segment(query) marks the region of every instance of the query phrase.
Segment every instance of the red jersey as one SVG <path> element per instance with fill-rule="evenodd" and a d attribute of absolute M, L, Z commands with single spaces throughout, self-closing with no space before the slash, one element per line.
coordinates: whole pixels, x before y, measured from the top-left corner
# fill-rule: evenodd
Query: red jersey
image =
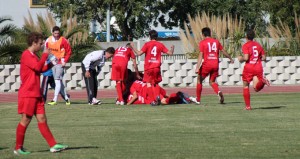
<path fill-rule="evenodd" d="M 254 41 L 247 41 L 242 47 L 242 52 L 249 55 L 249 59 L 245 62 L 245 68 L 248 67 L 261 67 L 262 69 L 262 61 L 261 59 L 262 55 L 266 55 L 265 54 L 264 50 L 260 44 Z"/>
<path fill-rule="evenodd" d="M 121 47 L 117 48 L 113 57 L 112 63 L 118 63 L 122 65 L 126 65 L 127 67 L 128 61 L 131 59 L 129 58 L 135 59 L 136 57 L 132 49 L 130 48 L 124 47 Z"/>
<path fill-rule="evenodd" d="M 219 66 L 219 51 L 224 49 L 223 48 L 223 47 L 219 41 L 213 38 L 209 37 L 201 41 L 200 41 L 199 45 L 199 49 L 203 54 L 203 60 L 202 66 L 207 66 L 215 68 L 218 68 Z"/>
<path fill-rule="evenodd" d="M 146 43 L 145 43 L 141 50 L 141 51 L 145 53 L 145 59 L 144 70 L 147 70 L 153 68 L 160 68 L 161 64 L 161 57 L 162 53 L 167 53 L 169 51 L 165 46 L 165 45 L 157 41 L 153 40 Z"/>
<path fill-rule="evenodd" d="M 36 54 L 29 51 L 30 50 L 25 50 L 22 54 L 20 62 L 20 73 L 21 85 L 18 93 L 19 97 L 42 97 L 42 96 L 40 88 L 40 74 L 45 71 L 49 69 L 49 65 L 45 65 L 45 61 L 47 60 L 48 56 L 48 54 L 42 54 L 42 56 L 40 60 Z"/>
<path fill-rule="evenodd" d="M 131 86 L 130 89 L 130 93 L 133 94 L 135 92 L 137 92 L 138 95 L 142 90 L 145 85 L 146 87 L 146 83 L 145 83 L 141 81 L 137 80 L 135 81 L 134 82 Z"/>

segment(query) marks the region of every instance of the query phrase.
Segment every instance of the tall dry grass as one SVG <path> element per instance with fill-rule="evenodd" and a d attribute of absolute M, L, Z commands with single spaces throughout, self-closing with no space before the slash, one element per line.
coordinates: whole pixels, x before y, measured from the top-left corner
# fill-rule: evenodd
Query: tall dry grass
<path fill-rule="evenodd" d="M 62 36 L 66 37 L 73 46 L 76 45 L 86 42 L 86 41 L 88 37 L 88 30 L 83 28 L 77 21 L 77 17 L 72 15 L 74 14 L 70 10 L 70 13 L 64 15 L 61 21 L 61 25 L 60 27 Z M 52 28 L 57 25 L 56 21 L 51 13 L 49 12 L 44 16 L 40 14 L 37 14 L 37 22 L 34 21 L 30 12 L 27 14 L 29 14 L 28 18 L 24 17 L 24 21 L 25 23 L 23 27 L 27 32 L 39 32 L 46 36 L 50 36 Z"/>
<path fill-rule="evenodd" d="M 209 27 L 212 32 L 212 37 L 213 37 L 219 40 L 227 51 L 234 56 L 239 53 L 239 51 L 241 48 L 241 40 L 244 36 L 245 23 L 242 19 L 238 19 L 237 16 L 233 17 L 229 14 L 221 16 L 210 15 L 204 12 L 200 13 L 202 14 L 198 13 L 194 18 L 188 15 L 189 24 L 184 23 L 185 30 L 180 30 L 180 37 L 183 44 L 183 51 L 188 54 L 189 58 L 195 58 L 191 53 L 195 53 L 199 52 L 198 44 L 203 38 L 201 31 L 203 27 Z"/>
<path fill-rule="evenodd" d="M 300 55 L 300 16 L 299 18 L 295 12 L 295 18 L 294 16 L 295 22 L 295 31 L 293 32 L 287 24 L 282 22 L 280 19 L 279 22 L 276 26 L 271 24 L 267 27 L 267 30 L 270 36 L 275 42 L 275 43 L 270 49 L 269 53 L 271 56 L 280 55 Z"/>

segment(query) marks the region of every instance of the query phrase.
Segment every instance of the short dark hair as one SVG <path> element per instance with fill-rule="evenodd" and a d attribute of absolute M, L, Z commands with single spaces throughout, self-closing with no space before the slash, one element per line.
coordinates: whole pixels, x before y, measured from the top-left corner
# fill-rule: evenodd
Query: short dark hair
<path fill-rule="evenodd" d="M 154 39 L 155 41 L 158 37 L 158 32 L 155 30 L 150 30 L 149 33 L 150 39 L 153 40 Z"/>
<path fill-rule="evenodd" d="M 52 32 L 59 31 L 60 33 L 60 28 L 58 26 L 54 26 L 52 29 Z"/>
<path fill-rule="evenodd" d="M 202 29 L 202 34 L 206 37 L 211 36 L 211 31 L 209 27 L 206 27 Z"/>
<path fill-rule="evenodd" d="M 44 36 L 40 33 L 36 32 L 32 32 L 28 35 L 27 40 L 27 42 L 28 46 L 32 46 L 33 42 L 38 43 L 38 42 L 41 38 L 42 41 L 44 38 Z"/>
<path fill-rule="evenodd" d="M 251 29 L 246 32 L 246 36 L 248 40 L 253 40 L 255 36 L 255 33 L 253 29 Z"/>
<path fill-rule="evenodd" d="M 113 47 L 109 47 L 104 51 L 109 53 L 111 54 L 114 54 L 115 53 L 115 49 Z"/>

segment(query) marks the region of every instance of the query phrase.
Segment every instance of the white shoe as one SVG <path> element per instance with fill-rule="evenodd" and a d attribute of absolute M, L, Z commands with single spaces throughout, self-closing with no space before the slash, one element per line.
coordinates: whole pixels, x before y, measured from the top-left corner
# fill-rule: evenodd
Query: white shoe
<path fill-rule="evenodd" d="M 101 100 L 99 100 L 95 98 L 94 98 L 92 102 L 94 106 L 95 105 L 100 105 L 102 103 Z"/>
<path fill-rule="evenodd" d="M 220 103 L 220 104 L 224 104 L 224 97 L 222 92 L 220 91 L 219 90 L 218 95 Z"/>
<path fill-rule="evenodd" d="M 122 101 L 118 104 L 123 105 L 124 105 L 124 101 Z"/>
<path fill-rule="evenodd" d="M 116 104 L 116 105 L 120 105 L 120 103 L 117 99 Z"/>
<path fill-rule="evenodd" d="M 201 103 L 199 102 L 198 102 L 196 98 L 191 96 L 188 98 L 193 102 L 199 105 Z"/>

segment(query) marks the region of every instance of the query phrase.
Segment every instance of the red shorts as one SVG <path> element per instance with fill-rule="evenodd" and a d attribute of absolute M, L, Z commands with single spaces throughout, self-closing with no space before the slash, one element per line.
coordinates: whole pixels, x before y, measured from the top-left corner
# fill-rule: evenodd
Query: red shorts
<path fill-rule="evenodd" d="M 119 81 L 123 80 L 122 81 L 126 79 L 127 77 L 128 72 L 127 71 L 127 65 L 120 65 L 116 63 L 113 63 L 112 65 L 111 80 Z"/>
<path fill-rule="evenodd" d="M 32 116 L 36 114 L 45 114 L 45 111 L 44 102 L 42 98 L 43 97 L 30 97 L 26 98 L 19 97 L 18 100 L 18 114 L 25 114 L 29 116 Z"/>
<path fill-rule="evenodd" d="M 262 68 L 258 68 L 244 67 L 244 68 L 242 76 L 242 80 L 247 82 L 250 83 L 252 81 L 254 76 L 258 76 L 256 77 L 260 80 L 264 79 L 263 78 L 263 70 Z"/>
<path fill-rule="evenodd" d="M 143 82 L 154 84 L 157 84 L 162 81 L 162 78 L 160 68 L 153 68 L 151 69 L 145 70 L 144 73 Z"/>
<path fill-rule="evenodd" d="M 215 68 L 209 67 L 204 67 L 202 65 L 198 73 L 202 78 L 206 78 L 209 74 L 210 76 L 210 80 L 215 81 L 216 79 L 219 75 L 219 68 L 217 67 L 218 68 L 214 67 Z"/>

